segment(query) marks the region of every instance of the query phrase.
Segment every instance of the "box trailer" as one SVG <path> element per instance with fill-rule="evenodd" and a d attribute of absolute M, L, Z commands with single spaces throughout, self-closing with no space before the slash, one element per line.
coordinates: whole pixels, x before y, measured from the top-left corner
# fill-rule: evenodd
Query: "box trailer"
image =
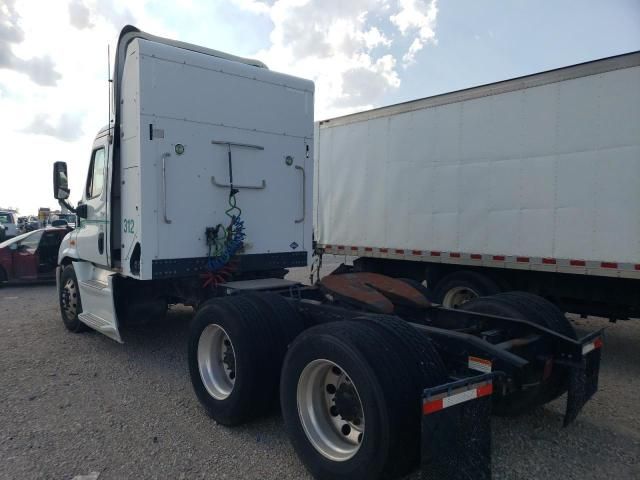
<path fill-rule="evenodd" d="M 66 164 L 56 161 L 53 172 L 54 197 L 77 214 L 80 225 L 61 242 L 56 277 L 62 322 L 74 334 L 90 327 L 122 343 L 128 325 L 160 319 L 171 303 L 191 304 L 197 311 L 189 327 L 188 362 L 192 386 L 205 411 L 221 425 L 238 425 L 270 412 L 279 404 L 295 450 L 315 478 L 337 480 L 395 478 L 421 466 L 423 473 L 453 479 L 490 479 L 490 412 L 513 416 L 566 394 L 565 426 L 572 422 L 596 390 L 603 332 L 597 330 L 579 337 L 564 314 L 544 299 L 521 291 L 476 299 L 457 311 L 430 303 L 420 284 L 369 271 L 329 275 L 311 287 L 283 278 L 287 267 L 307 264 L 312 245 L 311 222 L 313 167 L 313 83 L 271 71 L 259 62 L 147 34 L 128 25 L 119 37 L 113 81 L 113 113 L 110 125 L 101 130 L 94 140 L 82 202 L 75 208 L 67 203 L 69 193 Z"/>
<path fill-rule="evenodd" d="M 323 121 L 316 124 L 315 163 L 316 236 L 321 252 L 361 257 L 357 264 L 362 270 L 393 272 L 397 276 L 425 281 L 437 301 L 454 307 L 474 297 L 512 289 L 527 290 L 550 298 L 567 311 L 623 318 L 640 312 L 640 51 Z"/>

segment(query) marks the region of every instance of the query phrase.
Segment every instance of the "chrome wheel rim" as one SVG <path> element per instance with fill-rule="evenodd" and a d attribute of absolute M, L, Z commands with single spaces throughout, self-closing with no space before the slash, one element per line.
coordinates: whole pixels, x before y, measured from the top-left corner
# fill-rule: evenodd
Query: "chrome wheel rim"
<path fill-rule="evenodd" d="M 469 301 L 479 297 L 480 295 L 476 292 L 470 288 L 461 286 L 459 287 L 455 287 L 449 290 L 445 295 L 443 301 L 443 306 L 450 308 L 457 308 Z"/>
<path fill-rule="evenodd" d="M 68 319 L 73 319 L 77 316 L 78 310 L 78 295 L 77 288 L 76 284 L 74 280 L 70 278 L 66 282 L 63 288 L 62 295 L 62 308 L 65 315 Z"/>
<path fill-rule="evenodd" d="M 202 381 L 208 393 L 214 398 L 218 400 L 224 400 L 231 394 L 236 380 L 236 360 L 234 347 L 226 331 L 220 326 L 216 324 L 211 324 L 206 327 L 201 334 L 198 343 L 198 367 Z"/>
<path fill-rule="evenodd" d="M 349 460 L 358 452 L 364 438 L 365 424 L 364 413 L 358 392 L 349 375 L 336 363 L 323 359 L 313 361 L 306 366 L 300 375 L 297 388 L 297 407 L 303 429 L 309 441 L 318 452 L 328 459 L 339 462 Z"/>

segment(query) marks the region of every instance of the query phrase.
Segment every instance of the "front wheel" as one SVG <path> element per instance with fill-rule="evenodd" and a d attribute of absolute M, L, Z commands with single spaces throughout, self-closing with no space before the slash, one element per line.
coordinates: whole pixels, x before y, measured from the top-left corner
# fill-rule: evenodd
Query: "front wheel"
<path fill-rule="evenodd" d="M 63 268 L 60 279 L 59 302 L 62 320 L 66 328 L 73 333 L 79 333 L 89 330 L 89 327 L 79 320 L 79 314 L 82 313 L 82 306 L 77 278 L 72 264 Z"/>

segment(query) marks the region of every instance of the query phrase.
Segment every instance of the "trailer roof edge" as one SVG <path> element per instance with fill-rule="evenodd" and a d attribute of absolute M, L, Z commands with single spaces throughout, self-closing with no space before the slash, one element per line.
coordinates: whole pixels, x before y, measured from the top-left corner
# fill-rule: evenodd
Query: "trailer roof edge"
<path fill-rule="evenodd" d="M 338 117 L 330 118 L 317 122 L 321 128 L 327 128 L 399 114 L 479 98 L 540 86 L 631 67 L 640 66 L 640 50 L 540 72 L 491 83 L 399 103 Z"/>

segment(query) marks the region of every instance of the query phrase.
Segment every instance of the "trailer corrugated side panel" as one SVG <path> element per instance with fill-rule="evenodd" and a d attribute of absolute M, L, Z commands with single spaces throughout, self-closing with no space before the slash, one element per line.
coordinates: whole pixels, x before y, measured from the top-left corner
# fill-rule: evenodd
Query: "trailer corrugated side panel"
<path fill-rule="evenodd" d="M 321 122 L 316 139 L 317 176 L 316 219 L 319 244 L 325 245 L 396 250 L 410 252 L 461 252 L 499 257 L 582 259 L 588 267 L 590 262 L 640 263 L 640 53 L 634 53 L 417 101 Z"/>

